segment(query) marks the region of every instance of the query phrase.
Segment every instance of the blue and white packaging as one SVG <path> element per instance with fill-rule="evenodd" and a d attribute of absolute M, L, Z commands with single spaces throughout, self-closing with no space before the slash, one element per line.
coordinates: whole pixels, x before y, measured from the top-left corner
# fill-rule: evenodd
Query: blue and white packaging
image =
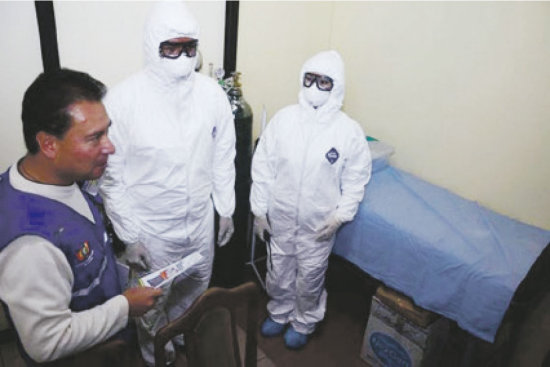
<path fill-rule="evenodd" d="M 163 268 L 139 278 L 139 284 L 142 286 L 159 288 L 171 281 L 176 277 L 182 274 L 190 274 L 192 269 L 203 260 L 202 254 L 198 252 L 194 252 L 180 260 L 173 263 Z"/>

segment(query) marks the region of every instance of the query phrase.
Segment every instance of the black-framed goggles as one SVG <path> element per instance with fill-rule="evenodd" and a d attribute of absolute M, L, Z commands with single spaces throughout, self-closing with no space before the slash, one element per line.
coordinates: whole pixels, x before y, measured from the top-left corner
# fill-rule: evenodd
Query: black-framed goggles
<path fill-rule="evenodd" d="M 190 58 L 196 56 L 197 52 L 198 44 L 198 40 L 192 40 L 185 42 L 177 42 L 165 41 L 159 44 L 159 55 L 163 58 L 176 59 L 180 57 L 183 52 L 186 56 Z"/>
<path fill-rule="evenodd" d="M 315 82 L 319 90 L 324 91 L 331 91 L 334 85 L 333 79 L 327 76 L 313 73 L 309 72 L 305 72 L 303 79 L 303 86 L 310 88 L 309 87 Z"/>

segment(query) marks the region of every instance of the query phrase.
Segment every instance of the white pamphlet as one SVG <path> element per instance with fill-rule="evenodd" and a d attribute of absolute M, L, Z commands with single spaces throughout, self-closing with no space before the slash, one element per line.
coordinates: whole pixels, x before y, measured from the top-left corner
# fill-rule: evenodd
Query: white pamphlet
<path fill-rule="evenodd" d="M 204 258 L 199 252 L 195 252 L 180 260 L 154 272 L 144 276 L 139 279 L 139 284 L 142 286 L 153 287 L 158 288 L 172 280 L 179 275 L 187 272 L 199 263 Z"/>

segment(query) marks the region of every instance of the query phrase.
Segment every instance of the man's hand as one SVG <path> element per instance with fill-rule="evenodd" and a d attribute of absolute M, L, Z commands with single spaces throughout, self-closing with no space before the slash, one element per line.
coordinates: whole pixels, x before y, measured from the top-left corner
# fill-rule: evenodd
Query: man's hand
<path fill-rule="evenodd" d="M 321 228 L 320 229 L 317 238 L 318 241 L 322 241 L 329 240 L 335 233 L 341 225 L 343 222 L 336 215 L 332 214 L 325 222 Z"/>
<path fill-rule="evenodd" d="M 233 221 L 231 217 L 220 217 L 219 222 L 219 226 L 218 237 L 217 242 L 219 247 L 222 247 L 226 245 L 229 241 L 234 232 L 234 226 Z"/>
<path fill-rule="evenodd" d="M 267 218 L 266 214 L 262 216 L 256 216 L 254 220 L 254 229 L 256 234 L 261 240 L 265 242 L 267 239 L 265 235 L 267 234 L 269 235 L 273 234 L 270 232 L 272 231 L 267 219 Z"/>
<path fill-rule="evenodd" d="M 153 307 L 155 303 L 157 298 L 162 295 L 162 290 L 160 289 L 148 287 L 134 287 L 126 290 L 123 294 L 127 299 L 129 304 L 129 317 L 137 317 L 141 316 Z"/>
<path fill-rule="evenodd" d="M 134 269 L 138 271 L 145 271 L 149 269 L 151 264 L 150 256 L 148 251 L 142 243 L 138 242 L 136 243 L 127 245 L 126 250 L 122 256 L 121 260 Z"/>

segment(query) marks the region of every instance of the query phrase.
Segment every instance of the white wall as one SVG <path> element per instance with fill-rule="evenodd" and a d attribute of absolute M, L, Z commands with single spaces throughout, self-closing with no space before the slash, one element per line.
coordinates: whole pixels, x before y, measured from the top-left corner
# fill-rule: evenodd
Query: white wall
<path fill-rule="evenodd" d="M 237 70 L 242 72 L 243 95 L 254 111 L 254 131 L 257 136 L 259 129 L 259 118 L 264 104 L 269 116 L 272 116 L 277 110 L 289 104 L 296 102 L 299 90 L 299 74 L 304 61 L 319 50 L 326 49 L 330 46 L 331 25 L 334 5 L 330 2 L 262 1 L 244 1 L 240 3 L 237 60 Z"/>
<path fill-rule="evenodd" d="M 26 152 L 23 141 L 21 114 L 21 105 L 24 92 L 37 75 L 42 71 L 42 64 L 34 2 L 29 1 L 23 2 L 6 1 L 0 3 L 0 45 L 2 56 L 0 60 L 0 136 L 2 140 L 2 146 L 0 150 L 0 168 L 2 172 Z"/>
<path fill-rule="evenodd" d="M 54 1 L 54 9 L 56 21 L 59 53 L 61 66 L 87 72 L 110 87 L 140 69 L 143 64 L 143 26 L 153 2 L 141 1 Z M 0 151 L 0 171 L 4 170 L 26 152 L 22 136 L 21 105 L 24 92 L 30 84 L 43 69 L 40 51 L 39 35 L 34 5 L 34 1 L 14 2 L 0 2 L 0 46 L 4 57 L 0 58 L 0 81 L 2 85 L 0 95 L 0 133 L 5 143 Z M 188 6 L 198 20 L 201 28 L 200 49 L 203 55 L 203 72 L 208 72 L 208 63 L 213 63 L 214 67 L 222 67 L 225 20 L 225 1 L 188 1 Z"/>
<path fill-rule="evenodd" d="M 343 55 L 347 68 L 347 93 L 344 110 L 361 123 L 366 133 L 387 142 L 397 148 L 392 164 L 506 215 L 550 230 L 550 144 L 550 24 L 550 3 L 540 2 L 338 2 L 241 2 L 238 57 L 238 68 L 243 74 L 244 94 L 258 117 L 263 103 L 267 105 L 269 116 L 284 105 L 297 102 L 298 73 L 303 62 L 315 52 L 329 48 L 337 49 Z M 260 122 L 255 118 L 255 133 Z"/>
<path fill-rule="evenodd" d="M 87 71 L 110 87 L 143 67 L 143 28 L 154 1 L 54 1 L 61 65 L 65 67 Z M 223 67 L 223 53 L 225 18 L 225 1 L 186 1 L 188 6 L 200 25 L 200 43 L 199 48 L 203 56 L 203 72 L 207 72 L 210 61 L 216 67 Z"/>

